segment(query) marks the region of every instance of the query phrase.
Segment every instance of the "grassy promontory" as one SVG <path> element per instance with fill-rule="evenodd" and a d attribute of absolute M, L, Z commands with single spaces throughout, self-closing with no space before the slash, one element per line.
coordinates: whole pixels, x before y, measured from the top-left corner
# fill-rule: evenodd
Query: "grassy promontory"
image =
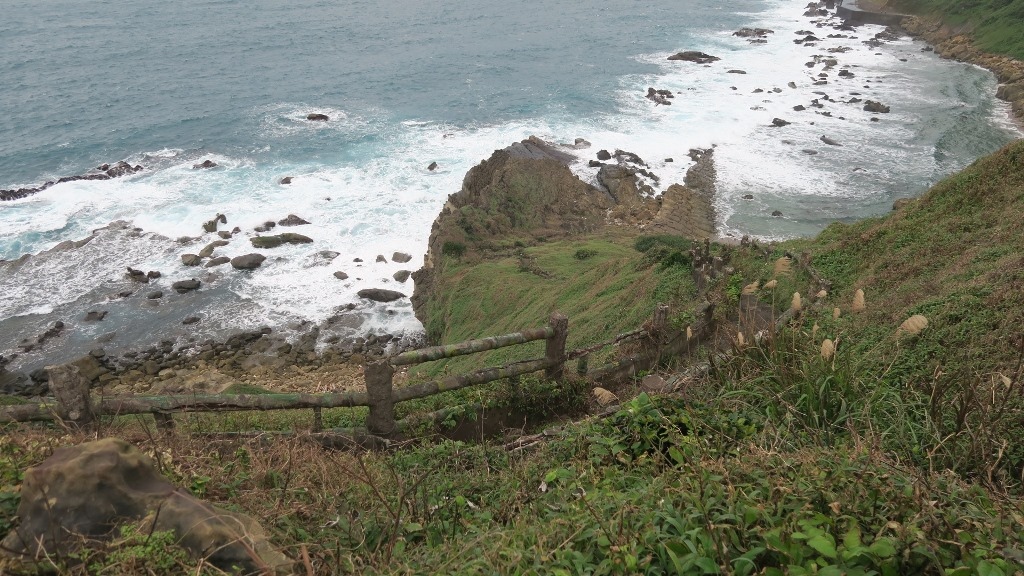
<path fill-rule="evenodd" d="M 329 452 L 301 440 L 217 442 L 152 434 L 135 421 L 109 422 L 102 433 L 125 437 L 156 454 L 166 475 L 207 499 L 256 516 L 296 561 L 296 572 L 331 574 L 1012 574 L 1024 571 L 1024 452 L 1019 441 L 1024 425 L 1024 140 L 976 162 L 887 216 L 828 228 L 817 237 L 771 246 L 711 246 L 726 267 L 702 295 L 715 303 L 720 336 L 690 360 L 667 363 L 662 376 L 681 383 L 672 394 L 646 394 L 636 382 L 621 388 L 618 412 L 573 419 L 524 449 L 492 441 L 467 443 L 430 437 L 386 453 Z M 671 303 L 679 326 L 697 297 L 687 258 L 689 240 L 660 233 L 641 209 L 607 221 L 615 208 L 594 194 L 601 218 L 579 226 L 592 207 L 563 202 L 545 177 L 577 187 L 548 161 L 504 158 L 481 176 L 495 195 L 449 206 L 465 216 L 457 228 L 435 228 L 429 283 L 417 305 L 434 337 L 449 342 L 543 324 L 553 309 L 567 311 L 580 342 L 604 339 L 643 320 L 657 300 Z M 139 538 L 56 563 L 66 573 L 198 573 L 204 569 Z M 11 428 L 0 439 L 0 530 L 10 526 L 21 472 L 57 447 L 83 440 L 39 427 Z M 506 399 L 532 411 L 553 388 L 552 384 L 524 379 Z M 739 304 L 785 321 L 777 332 L 745 333 Z M 508 221 L 509 209 L 529 215 L 530 223 Z M 803 295 L 799 313 L 791 317 L 795 291 Z M 560 397 L 582 392 L 563 386 Z"/>

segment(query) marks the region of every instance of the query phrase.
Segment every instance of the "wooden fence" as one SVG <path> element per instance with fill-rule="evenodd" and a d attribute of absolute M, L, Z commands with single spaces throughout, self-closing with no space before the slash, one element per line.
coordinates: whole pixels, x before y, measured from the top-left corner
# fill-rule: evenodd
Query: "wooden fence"
<path fill-rule="evenodd" d="M 313 409 L 315 434 L 322 432 L 321 411 L 326 408 L 366 406 L 370 409 L 363 428 L 330 431 L 360 437 L 391 437 L 424 421 L 443 419 L 453 408 L 396 421 L 393 407 L 398 403 L 543 370 L 547 378 L 557 380 L 563 378 L 566 361 L 578 359 L 577 372 L 599 383 L 615 380 L 654 366 L 666 355 L 673 355 L 694 347 L 710 331 L 713 307 L 708 303 L 697 309 L 697 319 L 687 331 L 671 330 L 667 323 L 668 306 L 658 305 L 651 320 L 643 327 L 598 344 L 567 352 L 568 318 L 557 312 L 551 316 L 547 326 L 509 334 L 405 352 L 364 365 L 365 392 L 310 394 L 301 393 L 269 394 L 150 396 L 124 396 L 93 399 L 86 379 L 71 365 L 48 367 L 52 400 L 0 408 L 0 423 L 59 420 L 81 426 L 90 426 L 101 416 L 152 414 L 158 426 L 165 431 L 173 429 L 172 413 L 297 409 Z M 394 387 L 392 378 L 396 367 L 478 353 L 540 340 L 546 340 L 545 356 L 399 388 Z M 605 347 L 639 340 L 646 344 L 637 354 L 588 372 L 586 360 L 590 354 Z"/>

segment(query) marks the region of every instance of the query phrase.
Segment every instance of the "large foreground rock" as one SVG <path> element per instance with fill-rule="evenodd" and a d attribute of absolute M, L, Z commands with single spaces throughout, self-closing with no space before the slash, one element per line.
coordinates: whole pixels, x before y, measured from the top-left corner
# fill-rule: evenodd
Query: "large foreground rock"
<path fill-rule="evenodd" d="M 220 509 L 195 497 L 158 474 L 150 457 L 123 440 L 108 438 L 71 447 L 59 448 L 49 459 L 25 472 L 18 511 L 18 526 L 7 535 L 0 550 L 23 560 L 41 560 L 50 555 L 63 555 L 73 551 L 86 538 L 103 541 L 117 535 L 119 525 L 141 523 L 141 532 L 172 531 L 178 543 L 197 560 L 201 558 L 221 569 L 232 572 L 288 574 L 292 567 L 292 562 L 271 544 L 261 526 L 248 515 Z"/>
<path fill-rule="evenodd" d="M 313 243 L 312 239 L 303 235 L 295 233 L 283 233 L 278 235 L 262 236 L 257 236 L 250 239 L 251 244 L 257 248 L 274 248 L 286 243 L 291 244 L 296 244 Z"/>

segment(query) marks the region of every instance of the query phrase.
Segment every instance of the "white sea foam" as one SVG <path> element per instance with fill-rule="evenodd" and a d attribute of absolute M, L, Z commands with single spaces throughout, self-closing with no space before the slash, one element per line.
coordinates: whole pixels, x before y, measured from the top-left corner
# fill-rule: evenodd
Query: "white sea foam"
<path fill-rule="evenodd" d="M 258 128 L 253 150 L 265 151 L 290 138 L 322 138 L 307 156 L 263 161 L 256 155 L 166 149 L 139 155 L 148 170 L 122 179 L 63 183 L 0 211 L 0 247 L 11 257 L 48 248 L 63 240 L 80 238 L 113 220 L 126 219 L 148 234 L 138 239 L 123 231 L 74 251 L 50 256 L 0 278 L 0 317 L 34 313 L 51 302 L 68 303 L 94 290 L 98 280 L 121 277 L 125 266 L 164 271 L 163 288 L 177 278 L 201 277 L 206 288 L 236 295 L 202 311 L 208 323 L 244 329 L 304 320 L 323 322 L 351 302 L 370 319 L 364 329 L 398 332 L 419 330 L 408 301 L 373 306 L 355 295 L 361 288 L 384 287 L 412 294 L 412 280 L 400 285 L 392 275 L 419 267 L 433 220 L 449 194 L 459 191 L 466 172 L 497 149 L 534 134 L 554 142 L 590 141 L 574 168 L 585 179 L 596 182 L 597 169 L 585 165 L 597 150 L 619 148 L 639 154 L 660 178 L 659 190 L 684 179 L 690 148 L 714 146 L 718 179 L 717 206 L 722 233 L 780 238 L 815 232 L 829 221 L 883 212 L 903 182 L 915 181 L 918 192 L 947 166 L 934 153 L 936 137 L 922 137 L 922 130 L 944 130 L 919 112 L 964 104 L 962 96 L 942 92 L 949 81 L 933 71 L 939 66 L 961 75 L 968 68 L 919 51 L 920 45 L 904 39 L 876 49 L 861 44 L 882 28 L 860 26 L 852 39 L 825 39 L 834 29 L 813 27 L 797 2 L 777 2 L 750 24 L 775 29 L 765 45 L 753 45 L 728 33 L 707 33 L 692 47 L 723 57 L 711 66 L 666 61 L 669 51 L 637 57 L 658 66 L 660 73 L 622 77 L 607 115 L 580 119 L 566 113 L 510 123 L 459 127 L 428 120 L 389 121 L 383 110 L 354 113 L 337 107 L 284 102 L 252 110 L 252 120 Z M 288 229 L 314 239 L 312 243 L 261 250 L 269 259 L 257 270 L 182 268 L 179 257 L 219 238 L 200 227 L 219 212 L 242 231 L 214 255 L 232 257 L 256 251 L 249 242 L 255 227 L 296 213 L 312 224 Z M 834 56 L 841 65 L 828 71 L 828 85 L 813 85 L 823 66 L 805 67 L 811 56 L 841 45 L 852 50 Z M 893 106 L 879 123 L 858 104 L 843 104 L 854 92 Z M 648 86 L 675 92 L 672 106 L 656 106 L 644 97 Z M 792 43 L 798 30 L 810 29 L 823 40 L 812 48 Z M 820 110 L 809 106 L 818 91 L 832 96 Z M 414 260 L 406 264 L 391 262 L 393 252 L 410 253 Z M 307 113 L 327 113 L 329 122 L 308 122 Z M 219 167 L 196 170 L 191 167 L 208 158 Z M 203 236 L 192 244 L 176 245 L 171 239 Z M 779 129 L 770 126 L 776 116 L 793 123 Z M 837 79 L 841 68 L 848 68 L 856 78 Z M 823 144 L 823 135 L 843 143 L 842 147 Z M 331 261 L 318 254 L 326 250 L 340 253 Z M 349 274 L 345 282 L 333 277 L 337 270 Z M 279 184 L 283 176 L 292 176 L 292 184 Z"/>

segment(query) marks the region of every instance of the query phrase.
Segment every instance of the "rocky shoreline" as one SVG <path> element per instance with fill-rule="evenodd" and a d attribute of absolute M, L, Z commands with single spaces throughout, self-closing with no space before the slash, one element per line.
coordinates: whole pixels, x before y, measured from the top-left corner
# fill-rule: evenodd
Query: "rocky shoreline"
<path fill-rule="evenodd" d="M 902 19 L 901 26 L 907 33 L 928 43 L 940 57 L 976 65 L 991 71 L 999 82 L 996 97 L 1010 103 L 1017 125 L 1024 128 L 1024 62 L 1008 57 L 984 52 L 975 47 L 969 35 L 955 28 L 945 24 L 940 19 L 917 16 L 910 16 Z"/>

